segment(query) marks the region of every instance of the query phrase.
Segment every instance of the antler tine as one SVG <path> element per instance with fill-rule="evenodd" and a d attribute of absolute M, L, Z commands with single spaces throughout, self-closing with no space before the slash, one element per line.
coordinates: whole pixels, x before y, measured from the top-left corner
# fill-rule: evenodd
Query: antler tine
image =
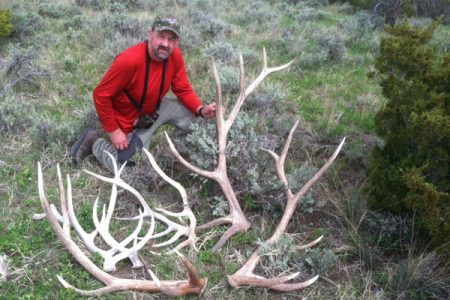
<path fill-rule="evenodd" d="M 177 189 L 180 194 L 183 203 L 185 207 L 186 208 L 188 204 L 187 199 L 187 194 L 185 188 L 179 183 L 175 181 L 166 174 L 159 166 L 156 162 L 153 156 L 148 150 L 144 148 L 144 152 L 149 160 L 152 166 L 159 175 L 166 181 L 175 188 Z"/>
<path fill-rule="evenodd" d="M 263 48 L 263 68 L 261 72 L 257 78 L 249 85 L 245 92 L 245 97 L 246 97 L 256 89 L 265 78 L 265 77 L 274 72 L 277 72 L 285 69 L 291 66 L 295 60 L 295 59 L 283 65 L 276 67 L 268 68 L 267 63 L 267 57 L 265 48 Z"/>
<path fill-rule="evenodd" d="M 223 127 L 224 119 L 224 113 L 222 109 L 221 108 L 223 105 L 222 93 L 221 82 L 220 78 L 214 58 L 212 58 L 211 61 L 212 70 L 216 85 L 216 101 L 217 105 L 216 116 L 216 121 L 218 125 L 217 128 L 219 131 Z"/>
<path fill-rule="evenodd" d="M 70 234 L 70 222 L 69 217 L 67 213 L 67 200 L 66 198 L 64 185 L 61 172 L 59 165 L 58 163 L 57 166 L 57 174 L 59 185 L 59 192 L 61 200 L 61 207 L 62 215 L 63 229 L 66 234 Z"/>
<path fill-rule="evenodd" d="M 68 234 L 70 234 L 70 228 L 64 229 L 64 218 L 61 214 L 65 214 L 69 217 L 66 222 L 70 221 L 68 225 L 72 225 L 88 250 L 93 253 L 98 253 L 104 260 L 104 269 L 109 271 L 115 269 L 115 264 L 118 260 L 113 257 L 118 250 L 114 248 L 107 250 L 103 250 L 95 245 L 94 241 L 98 233 L 97 229 L 88 234 L 79 223 L 74 210 L 72 198 L 72 193 L 71 180 L 69 176 L 67 176 L 67 200 L 64 195 L 65 192 L 63 184 L 61 183 L 62 179 L 59 166 L 57 164 L 57 168 L 59 172 L 58 177 L 60 181 L 59 185 L 60 189 L 60 194 L 62 198 L 61 208 L 64 209 L 60 215 L 55 205 L 51 204 L 50 208 L 54 216 L 57 221 L 63 223 L 63 230 Z M 142 265 L 142 263 L 137 256 L 131 254 L 129 258 L 132 262 L 134 267 L 138 267 Z M 41 219 L 46 217 L 46 213 L 42 214 L 36 214 L 32 217 L 35 219 Z M 110 216 L 102 217 L 102 223 L 109 223 Z M 108 209 L 113 211 L 114 207 L 110 205 Z M 132 240 L 121 242 L 128 244 Z M 113 197 L 114 191 L 112 194 L 112 199 Z"/>
<path fill-rule="evenodd" d="M 103 268 L 107 271 L 111 271 L 115 270 L 115 264 L 126 257 L 115 255 L 119 250 L 111 245 L 115 242 L 110 242 L 103 237 L 103 238 L 108 245 L 112 247 L 110 250 L 104 250 L 96 246 L 94 242 L 97 235 L 99 233 L 98 228 L 108 228 L 114 210 L 117 197 L 117 185 L 113 184 L 112 186 L 110 200 L 107 213 L 102 219 L 101 225 L 96 227 L 96 229 L 90 233 L 87 233 L 79 223 L 76 216 L 73 205 L 71 182 L 70 178 L 67 174 L 67 183 L 68 187 L 67 191 L 68 197 L 68 212 L 70 219 L 72 225 L 90 252 L 97 253 L 104 259 Z M 142 263 L 137 255 L 130 253 L 129 258 L 135 268 L 142 266 Z M 119 244 L 125 246 L 132 240 L 132 239 L 133 238 L 126 239 Z M 99 198 L 96 198 L 94 206 L 94 211 L 96 211 L 96 206 Z M 122 169 L 116 172 L 120 174 Z M 110 157 L 113 159 L 111 154 Z M 95 224 L 95 217 L 94 222 Z"/>
<path fill-rule="evenodd" d="M 225 128 L 227 134 L 241 108 L 244 103 L 246 98 L 247 98 L 248 94 L 246 94 L 245 85 L 245 70 L 244 66 L 243 57 L 241 53 L 239 56 L 240 82 L 239 80 L 240 87 L 238 99 L 235 104 L 227 120 Z"/>
<path fill-rule="evenodd" d="M 292 197 L 293 195 L 289 187 L 284 168 L 285 158 L 286 160 L 287 155 L 293 136 L 294 133 L 299 123 L 299 120 L 297 120 L 292 127 L 286 140 L 280 156 L 279 156 L 275 153 L 274 152 L 269 150 L 263 149 L 262 150 L 270 154 L 274 159 L 276 167 L 276 171 L 278 176 L 280 180 L 284 185 L 286 189 L 286 193 L 288 194 L 288 197 Z"/>
<path fill-rule="evenodd" d="M 195 268 L 189 260 L 183 255 L 178 251 L 174 251 L 179 257 L 183 263 L 188 273 L 189 279 L 189 283 L 194 287 L 199 287 L 198 294 L 200 294 L 206 286 L 207 282 L 207 279 L 201 279 L 199 275 Z M 164 294 L 174 297 L 184 296 L 184 294 L 180 293 L 180 290 L 175 287 L 166 284 L 160 281 L 156 275 L 149 268 L 148 271 L 153 280 L 158 286 Z"/>
<path fill-rule="evenodd" d="M 148 150 L 144 148 L 144 152 L 149 160 L 152 166 L 161 177 L 170 184 L 177 189 L 181 196 L 184 208 L 182 212 L 178 213 L 172 213 L 165 210 L 159 210 L 166 213 L 167 215 L 180 217 L 183 216 L 188 216 L 190 223 L 188 233 L 188 238 L 189 244 L 194 245 L 197 239 L 195 231 L 196 226 L 197 222 L 196 218 L 189 206 L 187 199 L 187 194 L 185 188 L 178 182 L 169 177 L 159 166 L 156 162 L 152 154 Z M 181 235 L 185 235 L 187 231 L 183 230 L 183 231 L 179 230 L 169 241 L 154 246 L 157 247 L 161 247 L 172 243 L 176 241 Z M 183 245 L 187 245 L 187 243 L 183 243 Z"/>
<path fill-rule="evenodd" d="M 271 286 L 269 288 L 274 290 L 281 291 L 294 291 L 298 290 L 303 289 L 309 286 L 318 280 L 319 276 L 317 274 L 316 276 L 306 281 L 302 282 L 289 284 L 285 283 Z"/>
<path fill-rule="evenodd" d="M 281 154 L 280 157 L 280 164 L 283 165 L 284 165 L 287 154 L 293 137 L 293 135 L 299 123 L 299 120 L 297 120 L 291 129 L 287 138 Z M 283 177 L 285 177 L 284 175 Z"/>
<path fill-rule="evenodd" d="M 150 213 L 151 209 L 145 200 L 140 193 L 120 178 L 120 173 L 122 169 L 122 167 L 120 170 L 116 172 L 113 178 L 111 178 L 94 173 L 88 170 L 82 170 L 85 172 L 105 182 L 110 183 L 114 185 L 116 185 L 128 191 L 134 195 L 144 209 L 144 216 L 150 216 Z"/>
<path fill-rule="evenodd" d="M 279 285 L 284 283 L 297 277 L 301 273 L 297 272 L 292 274 L 274 278 L 268 279 L 261 276 L 256 275 L 252 272 L 246 272 L 245 274 L 241 274 L 238 276 L 233 277 L 232 281 L 230 281 L 230 276 L 228 276 L 229 283 L 233 286 L 237 288 L 241 285 L 248 285 L 262 287 L 270 287 Z M 235 283 L 236 279 L 240 280 L 239 281 L 239 285 Z"/>
<path fill-rule="evenodd" d="M 170 150 L 181 163 L 190 170 L 202 176 L 212 179 L 216 179 L 217 175 L 213 172 L 204 170 L 196 167 L 184 159 L 175 147 L 167 132 L 165 132 L 166 139 L 169 145 Z"/>
<path fill-rule="evenodd" d="M 298 250 L 302 250 L 313 247 L 315 245 L 320 242 L 323 238 L 324 237 L 323 235 L 321 236 L 315 240 L 309 243 L 304 245 L 300 245 L 295 248 Z"/>
<path fill-rule="evenodd" d="M 206 287 L 207 281 L 207 279 L 202 279 L 199 275 L 197 271 L 190 261 L 182 254 L 177 250 L 174 252 L 179 256 L 183 263 L 188 273 L 189 277 L 189 282 L 194 286 L 202 286 Z M 202 291 L 201 289 L 200 294 Z"/>
<path fill-rule="evenodd" d="M 327 161 L 319 170 L 298 192 L 295 196 L 295 201 L 298 201 L 311 187 L 325 172 L 332 164 L 340 152 L 345 142 L 346 138 L 347 137 L 344 137 L 332 155 Z"/>

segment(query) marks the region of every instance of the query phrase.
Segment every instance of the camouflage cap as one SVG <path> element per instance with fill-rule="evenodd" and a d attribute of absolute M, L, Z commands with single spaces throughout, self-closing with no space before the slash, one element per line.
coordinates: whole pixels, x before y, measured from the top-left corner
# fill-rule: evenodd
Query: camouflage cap
<path fill-rule="evenodd" d="M 152 28 L 157 31 L 161 31 L 168 30 L 173 32 L 179 37 L 181 37 L 180 32 L 180 25 L 177 19 L 175 18 L 165 18 L 157 17 L 153 23 Z"/>

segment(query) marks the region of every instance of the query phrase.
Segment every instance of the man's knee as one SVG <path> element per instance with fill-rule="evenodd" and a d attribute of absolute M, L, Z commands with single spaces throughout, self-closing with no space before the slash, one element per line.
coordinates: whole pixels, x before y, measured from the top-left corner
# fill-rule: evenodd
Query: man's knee
<path fill-rule="evenodd" d="M 133 155 L 141 150 L 143 146 L 143 144 L 141 140 L 137 134 L 133 134 L 129 142 L 129 144 L 127 148 L 123 150 L 117 150 L 117 156 L 118 160 L 121 164 L 130 159 Z"/>

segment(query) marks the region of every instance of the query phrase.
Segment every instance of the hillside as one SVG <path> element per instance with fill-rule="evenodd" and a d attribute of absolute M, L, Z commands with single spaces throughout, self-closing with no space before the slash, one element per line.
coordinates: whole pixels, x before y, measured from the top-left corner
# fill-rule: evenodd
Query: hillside
<path fill-rule="evenodd" d="M 75 291 L 61 287 L 57 274 L 78 288 L 88 290 L 103 287 L 66 251 L 46 220 L 33 220 L 32 215 L 43 212 L 38 191 L 37 163 L 42 164 L 46 192 L 50 202 L 59 205 L 57 165 L 71 178 L 74 207 L 79 221 L 88 232 L 96 229 L 92 218 L 94 202 L 108 203 L 112 185 L 90 175 L 83 169 L 105 176 L 111 176 L 91 155 L 80 165 L 73 164 L 69 155 L 71 147 L 86 126 L 101 129 L 93 107 L 92 92 L 118 53 L 146 38 L 155 16 L 176 16 L 182 24 L 181 45 L 189 78 L 200 99 L 205 103 L 214 102 L 217 95 L 211 59 L 217 64 L 227 115 L 239 96 L 239 54 L 243 57 L 247 87 L 258 75 L 263 65 L 263 48 L 267 53 L 269 68 L 295 60 L 288 69 L 269 75 L 247 99 L 230 132 L 227 148 L 227 163 L 230 180 L 247 220 L 251 223 L 250 229 L 236 234 L 217 253 L 210 250 L 229 226 L 225 225 L 197 231 L 196 250 L 189 246 L 181 251 L 209 282 L 199 299 L 444 299 L 450 295 L 450 273 L 447 262 L 435 252 L 424 252 L 412 230 L 414 221 L 406 217 L 370 210 L 366 203 L 366 169 L 372 147 L 382 141 L 374 134 L 374 115 L 385 102 L 376 78 L 370 77 L 383 29 L 383 21 L 369 11 L 357 10 L 347 3 L 329 3 L 325 0 L 286 1 L 148 0 L 107 1 L 99 0 L 19 1 L 3 0 L 0 10 L 9 10 L 14 31 L 10 37 L 0 37 L 0 299 L 81 299 Z M 216 126 L 214 120 L 201 120 L 188 135 L 180 134 L 170 126 L 160 129 L 149 150 L 161 169 L 186 188 L 189 205 L 200 225 L 229 213 L 227 203 L 218 184 L 191 172 L 172 155 L 164 134 L 165 130 L 185 158 L 201 168 L 212 170 L 217 163 Z M 280 153 L 290 129 L 299 120 L 285 164 L 288 184 L 295 194 L 319 170 L 345 136 L 346 141 L 334 164 L 300 201 L 286 231 L 275 245 L 263 245 L 276 227 L 286 206 L 286 194 L 276 175 L 273 159 L 262 148 Z M 161 178 L 144 155 L 135 158 L 137 164 L 123 175 L 123 179 L 141 194 L 151 207 L 179 211 L 184 208 L 178 191 Z M 319 274 L 319 280 L 304 290 L 284 292 L 258 287 L 232 288 L 226 277 L 237 271 L 260 244 L 262 257 L 255 273 L 269 278 L 301 272 L 294 282 L 307 280 Z M 151 242 L 138 253 L 160 280 L 180 280 L 188 278 L 178 256 L 150 247 L 156 242 Z M 119 217 L 137 217 L 141 208 L 133 193 L 119 188 L 115 213 Z M 166 295 L 137 292 L 121 292 L 103 295 L 100 299 L 167 299 Z M 128 260 L 122 260 L 113 274 L 126 278 L 150 278 L 144 269 L 132 269 Z M 138 222 L 112 219 L 111 230 L 116 239 L 124 238 L 136 228 Z M 450 43 L 448 26 L 441 25 L 433 41 L 444 51 L 448 51 Z M 323 240 L 307 250 L 298 250 L 297 245 L 308 243 L 323 235 Z M 432 20 L 415 18 L 407 20 L 418 26 L 428 24 Z M 91 258 L 101 266 L 102 258 L 94 254 Z M 150 225 L 145 220 L 143 236 Z M 72 238 L 81 245 L 74 232 Z M 158 224 L 156 232 L 164 230 Z"/>

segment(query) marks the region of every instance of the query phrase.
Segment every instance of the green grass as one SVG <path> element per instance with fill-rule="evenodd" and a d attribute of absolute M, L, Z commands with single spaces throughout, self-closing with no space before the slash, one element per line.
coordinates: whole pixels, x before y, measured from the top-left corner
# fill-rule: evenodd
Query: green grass
<path fill-rule="evenodd" d="M 199 252 L 187 248 L 182 251 L 196 266 L 201 276 L 210 278 L 202 299 L 266 299 L 289 298 L 328 299 L 374 299 L 379 290 L 385 292 L 380 296 L 395 297 L 406 291 L 412 298 L 425 299 L 433 292 L 441 296 L 448 276 L 436 263 L 440 258 L 419 254 L 401 257 L 396 249 L 415 247 L 387 239 L 379 241 L 379 234 L 361 227 L 367 211 L 361 186 L 365 178 L 365 161 L 369 155 L 368 136 L 374 138 L 374 115 L 384 102 L 378 83 L 366 75 L 373 70 L 374 45 L 367 36 L 347 45 L 345 60 L 340 63 L 327 62 L 302 68 L 306 54 L 315 54 L 318 46 L 314 36 L 324 29 L 331 29 L 347 16 L 339 12 L 339 4 L 317 8 L 324 12 L 324 18 L 298 24 L 299 8 L 279 9 L 280 5 L 289 6 L 286 1 L 265 1 L 264 6 L 271 9 L 277 23 L 258 25 L 257 18 L 264 18 L 264 12 L 252 7 L 252 3 L 241 1 L 224 2 L 215 0 L 177 1 L 159 1 L 156 9 L 123 10 L 126 15 L 147 22 L 156 15 L 171 11 L 179 15 L 188 28 L 207 27 L 212 20 L 220 20 L 230 26 L 230 31 L 213 34 L 214 38 L 208 38 L 198 32 L 198 43 L 184 55 L 191 81 L 202 101 L 209 103 L 214 101 L 215 85 L 209 61 L 204 54 L 204 49 L 211 43 L 220 39 L 251 49 L 257 54 L 257 62 L 245 64 L 247 86 L 261 71 L 263 46 L 267 50 L 269 68 L 296 59 L 291 69 L 269 75 L 265 82 L 280 83 L 286 94 L 279 117 L 287 119 L 285 133 L 295 118 L 302 120 L 286 162 L 286 171 L 290 173 L 304 164 L 318 166 L 342 136 L 350 137 L 333 169 L 314 187 L 313 198 L 323 200 L 325 206 L 306 214 L 298 207 L 287 230 L 299 242 L 311 237 L 326 236 L 318 248 L 306 253 L 299 253 L 286 265 L 300 270 L 304 279 L 310 269 L 304 259 L 310 259 L 315 267 L 326 271 L 326 278 L 304 291 L 281 293 L 262 288 L 231 288 L 225 278 L 238 270 L 260 242 L 271 236 L 284 206 L 284 191 L 280 190 L 280 199 L 273 203 L 245 189 L 238 191 L 238 198 L 252 226 L 248 231 L 235 234 L 219 253 L 211 252 L 211 248 L 228 226 L 197 232 Z M 115 40 L 105 43 L 102 32 L 91 32 L 92 24 L 84 24 L 78 29 L 66 30 L 64 24 L 69 20 L 43 17 L 43 28 L 33 29 L 28 36 L 0 39 L 0 61 L 7 60 L 11 48 L 24 49 L 31 47 L 38 55 L 35 60 L 25 64 L 33 69 L 47 71 L 52 75 L 22 82 L 9 94 L 17 104 L 18 112 L 24 102 L 34 108 L 24 113 L 22 127 L 0 131 L 0 255 L 6 255 L 11 272 L 7 282 L 0 282 L 0 299 L 84 299 L 72 290 L 62 288 L 55 275 L 60 274 L 70 283 L 81 289 L 94 289 L 103 286 L 78 264 L 57 239 L 46 220 L 34 221 L 30 216 L 42 211 L 37 190 L 36 161 L 43 164 L 46 192 L 51 203 L 59 203 L 55 163 L 60 163 L 63 173 L 71 175 L 77 218 L 88 233 L 95 229 L 92 220 L 92 204 L 98 195 L 103 203 L 108 201 L 110 186 L 82 172 L 83 168 L 106 175 L 105 171 L 91 157 L 78 166 L 71 165 L 68 153 L 78 130 L 85 124 L 87 112 L 93 109 L 92 92 L 113 60 L 106 45 L 115 45 Z M 165 171 L 185 185 L 199 225 L 213 219 L 214 198 L 223 195 L 215 183 L 190 177 L 183 167 L 173 161 L 166 148 L 166 141 L 161 133 L 152 149 Z M 152 177 L 149 164 L 142 162 L 145 168 L 131 181 L 152 207 L 179 204 L 179 194 Z M 163 280 L 186 279 L 186 273 L 178 258 L 167 254 L 153 255 L 148 247 L 141 252 L 151 269 Z M 6 1 L 0 3 L 0 8 L 36 12 L 40 1 Z M 417 266 L 439 271 L 444 281 L 433 277 L 432 289 L 423 288 L 424 279 L 413 272 Z M 130 233 L 137 222 L 112 221 L 111 230 L 119 236 Z M 117 205 L 123 214 L 136 211 L 136 203 L 131 196 L 120 196 Z M 105 299 L 154 298 L 143 293 L 126 292 L 99 297 Z M 98 21 L 104 12 L 87 6 L 79 8 L 90 22 Z M 140 274 L 143 270 L 133 272 L 128 261 L 124 260 L 117 265 L 128 277 Z M 192 10 L 204 11 L 206 7 L 208 20 L 199 18 L 192 24 Z M 0 86 L 4 86 L 11 78 L 0 67 Z M 252 16 L 242 24 L 236 20 L 237 11 Z M 270 277 L 270 271 L 260 266 L 255 271 L 259 274 Z M 439 39 L 448 36 L 448 26 L 439 30 Z M 325 260 L 326 253 L 334 253 L 338 261 Z M 73 1 L 52 1 L 52 4 L 72 5 Z M 276 115 L 266 126 L 271 128 L 277 125 Z M 93 256 L 92 260 L 101 265 L 101 258 Z M 278 137 L 276 147 L 281 148 L 282 138 Z M 271 159 L 266 154 L 253 159 Z M 302 43 L 295 41 L 300 35 L 305 39 Z M 238 61 L 226 63 L 238 68 Z M 268 168 L 274 169 L 270 160 Z M 165 296 L 155 295 L 155 300 Z M 158 231 L 165 229 L 159 224 Z"/>

